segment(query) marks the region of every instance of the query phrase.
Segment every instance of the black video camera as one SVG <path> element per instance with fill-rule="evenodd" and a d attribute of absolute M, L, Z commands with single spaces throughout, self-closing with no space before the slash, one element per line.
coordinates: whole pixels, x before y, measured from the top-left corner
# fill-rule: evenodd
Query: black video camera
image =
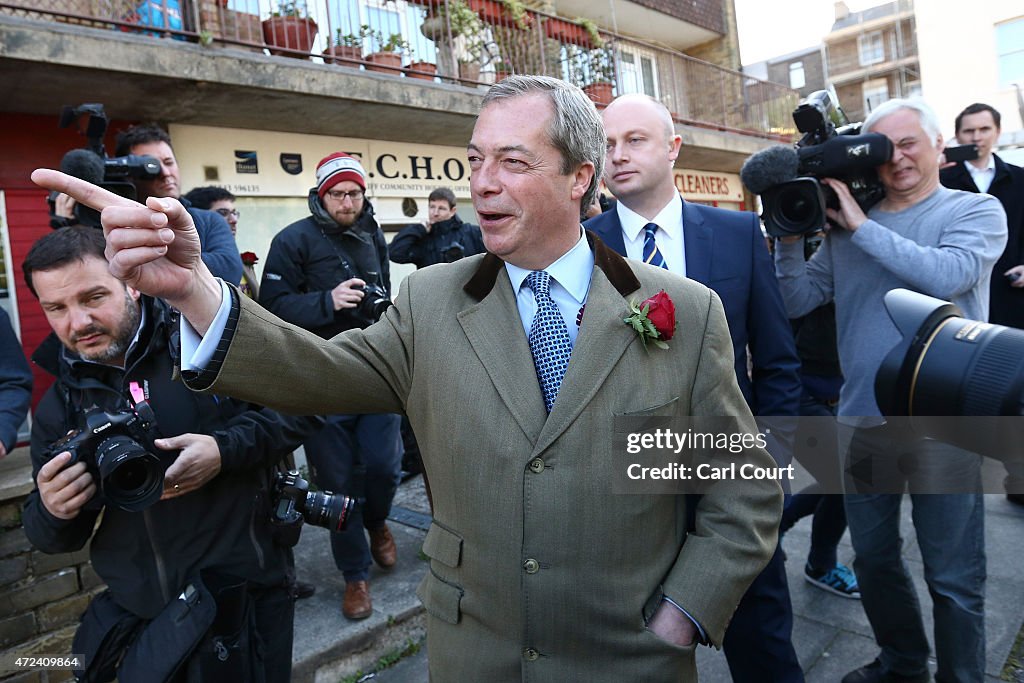
<path fill-rule="evenodd" d="M 378 321 L 393 304 L 384 288 L 379 284 L 377 272 L 367 272 L 366 284 L 359 288 L 364 292 L 364 296 L 355 307 L 354 315 L 362 320 L 368 326 Z"/>
<path fill-rule="evenodd" d="M 885 197 L 885 190 L 877 175 L 877 167 L 889 161 L 892 155 L 892 143 L 886 136 L 876 133 L 860 134 L 861 123 L 851 124 L 826 90 L 813 92 L 793 113 L 793 120 L 803 136 L 796 144 L 798 163 L 796 179 L 778 184 L 762 193 L 763 215 L 767 234 L 778 237 L 803 234 L 823 229 L 827 221 L 826 208 L 839 209 L 838 198 L 830 188 L 820 183 L 821 178 L 835 178 L 844 182 L 862 210 L 867 211 Z"/>
<path fill-rule="evenodd" d="M 86 148 L 69 151 L 61 161 L 61 171 L 100 186 L 116 194 L 133 200 L 137 199 L 136 190 L 130 179 L 153 179 L 159 177 L 161 170 L 159 159 L 148 155 L 127 155 L 119 157 L 108 157 L 103 144 L 103 138 L 108 126 L 108 120 L 102 104 L 92 103 L 75 107 L 63 106 L 58 126 L 64 129 L 77 122 L 84 116 L 88 117 L 85 127 L 78 130 L 87 138 L 88 144 Z M 51 193 L 49 200 L 51 204 L 51 227 L 58 228 L 68 224 L 78 224 L 100 228 L 100 213 L 82 204 L 76 204 L 74 220 L 55 216 L 54 205 L 57 193 Z"/>
<path fill-rule="evenodd" d="M 275 538 L 278 544 L 284 547 L 292 547 L 297 543 L 303 521 L 336 532 L 344 530 L 357 504 L 355 499 L 341 494 L 310 492 L 308 483 L 295 469 L 286 473 L 276 472 L 272 496 L 272 524 L 275 530 Z"/>
<path fill-rule="evenodd" d="M 140 511 L 157 502 L 162 494 L 166 467 L 165 459 L 157 455 L 153 440 L 159 437 L 154 414 L 148 403 L 144 401 L 131 408 L 112 413 L 95 408 L 84 413 L 84 428 L 72 431 L 49 447 L 44 455 L 47 460 L 67 450 L 72 456 L 68 466 L 82 460 L 99 483 L 102 498 L 91 504 L 99 508 L 105 501 L 127 511 Z"/>

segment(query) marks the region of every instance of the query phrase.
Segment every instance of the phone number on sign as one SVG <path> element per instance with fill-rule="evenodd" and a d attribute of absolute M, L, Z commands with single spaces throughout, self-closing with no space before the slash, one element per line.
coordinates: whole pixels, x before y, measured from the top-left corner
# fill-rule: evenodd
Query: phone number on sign
<path fill-rule="evenodd" d="M 15 654 L 9 654 L 0 657 L 0 673 L 19 671 L 44 670 L 71 670 L 84 668 L 84 657 L 80 655 L 45 655 L 23 656 Z"/>

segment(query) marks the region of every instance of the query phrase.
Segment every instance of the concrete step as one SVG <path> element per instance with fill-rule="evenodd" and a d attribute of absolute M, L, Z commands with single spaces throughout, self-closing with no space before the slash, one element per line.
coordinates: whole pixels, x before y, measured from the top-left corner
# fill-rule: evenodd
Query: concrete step
<path fill-rule="evenodd" d="M 370 571 L 370 593 L 375 611 L 367 619 L 356 621 L 347 620 L 340 612 L 345 583 L 341 573 L 335 566 L 330 548 L 329 533 L 324 529 L 305 524 L 295 555 L 298 578 L 317 586 L 316 595 L 296 603 L 292 682 L 297 683 L 335 683 L 345 677 L 374 670 L 379 660 L 405 650 L 409 644 L 423 642 L 425 635 L 425 614 L 414 592 L 429 566 L 420 552 L 426 533 L 422 523 L 429 513 L 421 478 L 417 477 L 401 485 L 395 501 L 395 510 L 388 524 L 398 546 L 398 562 L 392 570 L 384 571 L 374 565 Z"/>

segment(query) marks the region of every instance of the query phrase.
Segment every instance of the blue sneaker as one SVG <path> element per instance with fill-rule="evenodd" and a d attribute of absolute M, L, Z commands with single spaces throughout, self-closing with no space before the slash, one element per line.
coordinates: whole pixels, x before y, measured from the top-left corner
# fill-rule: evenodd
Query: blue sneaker
<path fill-rule="evenodd" d="M 809 565 L 805 565 L 804 575 L 807 582 L 817 587 L 842 597 L 852 599 L 860 599 L 861 595 L 855 574 L 850 568 L 842 564 L 838 564 L 827 572 L 817 573 Z"/>

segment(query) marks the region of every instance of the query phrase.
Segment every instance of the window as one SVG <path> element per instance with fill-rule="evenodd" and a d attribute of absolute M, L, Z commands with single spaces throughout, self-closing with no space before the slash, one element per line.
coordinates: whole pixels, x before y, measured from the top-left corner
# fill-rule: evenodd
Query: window
<path fill-rule="evenodd" d="M 891 98 L 890 96 L 886 79 L 875 79 L 877 80 L 866 81 L 863 86 L 864 109 L 866 114 L 874 110 L 877 106 Z"/>
<path fill-rule="evenodd" d="M 999 87 L 1007 87 L 1014 83 L 1024 83 L 1024 17 L 1000 24 L 995 27 L 998 62 Z"/>
<path fill-rule="evenodd" d="M 622 93 L 642 93 L 657 98 L 658 94 L 657 81 L 655 67 L 655 58 L 653 54 L 632 46 L 626 47 L 622 46 L 619 53 L 620 69 L 620 74 L 622 82 Z"/>
<path fill-rule="evenodd" d="M 789 83 L 791 88 L 796 89 L 800 89 L 806 85 L 804 67 L 802 61 L 799 61 L 789 64 Z"/>
<path fill-rule="evenodd" d="M 861 66 L 866 66 L 884 61 L 884 47 L 882 35 L 880 31 L 864 34 L 858 37 L 859 61 Z"/>

